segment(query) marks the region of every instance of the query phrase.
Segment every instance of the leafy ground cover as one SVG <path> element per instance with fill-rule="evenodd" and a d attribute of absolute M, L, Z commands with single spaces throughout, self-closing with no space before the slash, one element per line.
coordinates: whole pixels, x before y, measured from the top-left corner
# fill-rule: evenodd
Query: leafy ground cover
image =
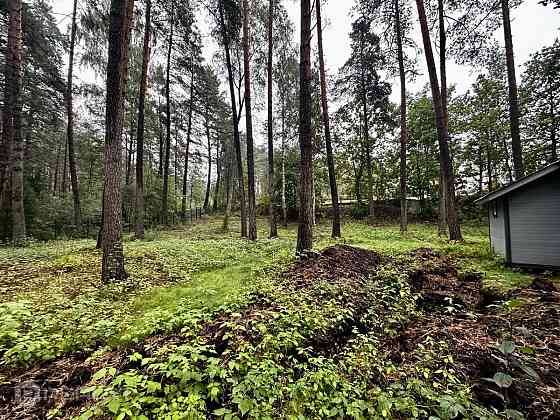
<path fill-rule="evenodd" d="M 99 255 L 91 241 L 70 241 L 36 244 L 22 249 L 0 248 L 0 324 L 1 381 L 0 416 L 7 418 L 105 417 L 126 418 L 413 418 L 558 418 L 560 340 L 558 293 L 550 280 L 533 281 L 530 275 L 505 269 L 490 255 L 484 228 L 467 228 L 465 244 L 451 244 L 437 237 L 431 225 L 414 225 L 404 238 L 395 226 L 369 227 L 358 222 L 345 225 L 343 244 L 335 245 L 329 237 L 329 226 L 318 226 L 318 249 L 325 250 L 298 263 L 293 256 L 294 227 L 281 231 L 282 239 L 250 243 L 220 231 L 220 220 L 210 219 L 203 224 L 169 231 L 153 231 L 146 242 L 127 241 L 125 245 L 130 279 L 125 285 L 99 284 Z M 20 384 L 33 384 L 28 399 L 17 393 Z M 261 236 L 267 231 L 263 221 Z"/>

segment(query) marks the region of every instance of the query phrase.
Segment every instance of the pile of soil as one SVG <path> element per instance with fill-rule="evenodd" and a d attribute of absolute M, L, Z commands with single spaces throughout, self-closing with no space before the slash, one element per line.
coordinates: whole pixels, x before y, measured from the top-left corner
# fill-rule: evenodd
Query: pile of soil
<path fill-rule="evenodd" d="M 419 269 L 409 275 L 411 286 L 422 296 L 421 305 L 424 310 L 422 316 L 411 324 L 397 338 L 386 342 L 387 350 L 395 361 L 403 366 L 417 363 L 413 352 L 427 337 L 446 343 L 454 361 L 453 367 L 462 379 L 473 385 L 475 397 L 482 405 L 500 410 L 512 408 L 524 413 L 531 419 L 560 419 L 560 295 L 553 283 L 546 279 L 538 278 L 528 287 L 515 290 L 507 294 L 483 289 L 479 275 L 460 276 L 450 260 L 430 250 L 418 250 L 410 256 L 420 263 Z M 503 357 L 496 347 L 505 340 L 513 340 L 520 349 L 529 349 L 527 354 L 517 350 L 513 356 L 516 361 L 535 370 L 540 378 L 536 381 L 519 366 L 510 372 L 515 381 L 508 391 L 508 408 L 494 391 L 501 391 L 483 378 L 492 378 L 495 373 L 504 371 Z M 508 312 L 498 307 L 501 302 L 517 300 L 520 306 Z M 449 312 L 450 302 L 459 303 L 463 310 L 455 306 Z"/>
<path fill-rule="evenodd" d="M 409 274 L 410 283 L 414 291 L 421 295 L 421 303 L 427 310 L 443 306 L 450 307 L 454 306 L 471 310 L 480 306 L 482 299 L 481 291 L 482 285 L 482 276 L 476 272 L 460 276 L 457 269 L 449 259 L 430 249 L 419 249 L 409 254 L 418 269 Z"/>
<path fill-rule="evenodd" d="M 370 275 L 379 264 L 381 260 L 380 256 L 374 252 L 345 245 L 339 245 L 327 248 L 321 252 L 310 256 L 306 259 L 301 260 L 288 270 L 283 273 L 281 277 L 289 281 L 294 289 L 307 287 L 320 280 L 336 283 L 342 281 L 350 281 L 363 279 Z"/>

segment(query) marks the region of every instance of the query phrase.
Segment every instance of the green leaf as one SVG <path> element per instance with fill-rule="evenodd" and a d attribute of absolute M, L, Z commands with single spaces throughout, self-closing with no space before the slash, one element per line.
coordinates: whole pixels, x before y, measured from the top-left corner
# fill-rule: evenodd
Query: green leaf
<path fill-rule="evenodd" d="M 111 413 L 116 414 L 119 412 L 120 405 L 120 401 L 117 399 L 112 399 L 107 403 L 107 407 Z"/>
<path fill-rule="evenodd" d="M 508 388 L 511 386 L 513 382 L 513 378 L 509 375 L 505 373 L 499 372 L 495 374 L 493 378 L 493 382 L 501 388 Z"/>
<path fill-rule="evenodd" d="M 529 376 L 534 380 L 536 381 L 540 380 L 540 376 L 539 375 L 535 370 L 528 366 L 523 364 L 521 364 L 521 369 Z"/>
<path fill-rule="evenodd" d="M 515 343 L 511 341 L 503 341 L 498 347 L 498 348 L 502 354 L 507 355 L 511 354 L 515 351 L 516 347 Z"/>
<path fill-rule="evenodd" d="M 250 411 L 253 406 L 253 404 L 252 400 L 248 399 L 243 399 L 239 405 L 239 409 L 240 409 L 242 415 L 244 415 L 248 412 Z"/>

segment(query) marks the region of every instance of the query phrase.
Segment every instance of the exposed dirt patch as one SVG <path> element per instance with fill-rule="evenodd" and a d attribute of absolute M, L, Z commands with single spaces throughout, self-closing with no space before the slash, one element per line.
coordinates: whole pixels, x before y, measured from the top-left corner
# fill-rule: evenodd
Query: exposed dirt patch
<path fill-rule="evenodd" d="M 462 379 L 474 385 L 475 398 L 485 406 L 502 410 L 506 408 L 504 402 L 494 391 L 501 391 L 498 387 L 482 378 L 493 378 L 494 373 L 508 371 L 514 379 L 513 385 L 507 390 L 507 408 L 514 408 L 526 414 L 529 419 L 560 419 L 560 295 L 548 279 L 537 278 L 527 289 L 518 289 L 506 294 L 493 289 L 481 289 L 480 277 L 475 275 L 460 276 L 448 260 L 429 250 L 418 250 L 411 256 L 421 263 L 419 269 L 410 274 L 411 285 L 422 297 L 423 315 L 404 330 L 396 339 L 388 340 L 385 344 L 390 357 L 404 368 L 413 366 L 417 361 L 413 352 L 419 345 L 424 344 L 427 337 L 446 343 L 454 361 L 453 367 Z M 501 360 L 505 359 L 496 346 L 506 340 L 514 341 L 518 348 L 510 358 L 514 359 L 513 367 L 506 368 Z M 514 299 L 521 305 L 508 312 L 498 308 L 497 303 Z M 521 365 L 534 369 L 540 378 L 535 380 Z M 459 303 L 460 307 L 452 306 L 450 302 Z"/>
<path fill-rule="evenodd" d="M 0 418 L 17 420 L 40 419 L 45 419 L 49 410 L 55 408 L 64 409 L 70 411 L 87 403 L 88 397 L 81 394 L 80 389 L 89 382 L 93 374 L 102 367 L 118 367 L 126 363 L 126 355 L 121 352 L 110 352 L 95 360 L 88 360 L 84 354 L 75 354 L 38 365 L 28 370 L 15 370 L 2 372 L 2 376 L 7 376 L 11 379 L 0 386 Z"/>
<path fill-rule="evenodd" d="M 380 256 L 374 252 L 345 245 L 339 245 L 327 248 L 320 253 L 299 262 L 289 270 L 282 274 L 283 278 L 290 281 L 294 288 L 297 289 L 310 286 L 318 280 L 322 280 L 334 283 L 342 281 L 350 281 L 363 279 L 369 275 L 381 261 Z"/>
<path fill-rule="evenodd" d="M 471 310 L 480 306 L 482 299 L 481 293 L 482 279 L 481 275 L 477 273 L 472 273 L 460 276 L 456 268 L 449 259 L 430 249 L 420 249 L 413 252 L 411 256 L 415 262 L 417 270 L 409 274 L 410 281 L 414 291 L 420 293 L 421 297 L 420 303 L 428 310 L 441 307 L 457 306 Z"/>

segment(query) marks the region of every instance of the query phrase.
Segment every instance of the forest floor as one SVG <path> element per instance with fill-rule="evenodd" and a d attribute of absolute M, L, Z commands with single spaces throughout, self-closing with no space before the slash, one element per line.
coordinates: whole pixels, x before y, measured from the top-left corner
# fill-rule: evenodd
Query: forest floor
<path fill-rule="evenodd" d="M 506 269 L 489 251 L 486 227 L 465 227 L 465 243 L 457 244 L 438 238 L 433 225 L 413 225 L 404 237 L 394 225 L 370 227 L 358 222 L 346 223 L 342 241 L 332 241 L 328 223 L 317 226 L 316 248 L 323 251 L 298 262 L 294 256 L 296 225 L 280 230 L 281 239 L 250 242 L 238 238 L 235 222 L 230 233 L 221 232 L 221 219 L 211 217 L 196 225 L 149 232 L 145 241 L 125 241 L 125 254 L 129 280 L 121 284 L 100 284 L 100 253 L 92 240 L 73 240 L 31 244 L 25 248 L 0 248 L 0 419 L 95 417 L 148 419 L 153 418 L 404 418 L 511 418 L 560 419 L 560 281 L 550 273 L 532 274 Z M 260 238 L 267 238 L 265 219 L 258 222 Z"/>

